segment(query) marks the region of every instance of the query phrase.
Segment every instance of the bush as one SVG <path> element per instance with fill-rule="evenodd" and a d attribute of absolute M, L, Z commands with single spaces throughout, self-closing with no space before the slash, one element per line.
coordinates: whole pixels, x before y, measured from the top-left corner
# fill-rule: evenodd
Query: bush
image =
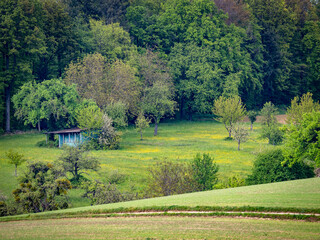
<path fill-rule="evenodd" d="M 131 193 L 121 193 L 115 184 L 104 184 L 96 180 L 95 181 L 87 182 L 83 184 L 83 188 L 87 192 L 82 196 L 88 198 L 91 200 L 91 205 L 95 205 L 113 203 L 132 200 L 136 199 L 137 194 Z"/>
<path fill-rule="evenodd" d="M 117 170 L 115 170 L 111 172 L 108 175 L 107 180 L 109 183 L 110 184 L 120 184 L 126 181 L 127 177 L 127 175 L 121 173 Z"/>
<path fill-rule="evenodd" d="M 48 142 L 45 140 L 37 142 L 36 145 L 37 147 L 52 148 L 58 148 L 59 146 L 59 141 L 58 139 L 54 141 L 49 140 Z"/>
<path fill-rule="evenodd" d="M 191 192 L 195 190 L 195 185 L 193 181 L 191 170 L 186 164 L 176 163 L 165 161 L 166 162 L 157 163 L 154 167 L 149 169 L 150 175 L 150 179 L 146 195 L 150 197 L 163 196 L 186 193 Z"/>
<path fill-rule="evenodd" d="M 252 174 L 248 176 L 247 181 L 248 185 L 276 182 L 291 180 L 309 178 L 314 176 L 313 168 L 307 165 L 302 162 L 297 162 L 290 167 L 289 167 L 288 163 L 282 164 L 284 160 L 283 154 L 281 149 L 276 149 L 274 150 L 267 151 L 258 155 L 254 163 Z"/>
<path fill-rule="evenodd" d="M 270 124 L 269 126 L 267 125 L 263 126 L 262 131 L 261 137 L 263 138 L 267 138 L 269 140 L 269 144 L 275 145 L 279 145 L 282 143 L 284 136 L 284 132 L 276 125 L 278 124 Z"/>

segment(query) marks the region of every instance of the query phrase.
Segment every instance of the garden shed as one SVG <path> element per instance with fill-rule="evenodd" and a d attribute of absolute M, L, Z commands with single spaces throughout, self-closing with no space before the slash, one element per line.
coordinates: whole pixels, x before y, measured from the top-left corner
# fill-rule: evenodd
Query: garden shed
<path fill-rule="evenodd" d="M 74 128 L 70 129 L 66 129 L 58 131 L 47 132 L 46 134 L 48 140 L 48 136 L 49 134 L 49 139 L 52 139 L 55 134 L 59 135 L 58 136 L 59 142 L 59 148 L 63 147 L 64 145 L 71 146 L 77 146 L 83 143 L 86 139 L 83 135 L 84 130 L 79 128 Z"/>

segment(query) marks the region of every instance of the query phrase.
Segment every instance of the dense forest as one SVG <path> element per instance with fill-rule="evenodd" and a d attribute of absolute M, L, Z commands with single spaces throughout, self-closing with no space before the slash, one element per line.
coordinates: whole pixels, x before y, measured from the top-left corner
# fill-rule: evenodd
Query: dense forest
<path fill-rule="evenodd" d="M 0 132 L 9 132 L 22 126 L 55 129 L 74 126 L 75 112 L 85 106 L 94 104 L 106 111 L 111 104 L 126 106 L 127 117 L 132 121 L 141 113 L 141 109 L 152 112 L 149 102 L 154 102 L 153 97 L 158 95 L 165 96 L 159 104 L 170 105 L 170 110 L 152 118 L 157 123 L 163 115 L 176 113 L 176 118 L 191 119 L 196 114 L 212 114 L 213 102 L 220 97 L 240 96 L 248 110 L 260 108 L 269 100 L 276 105 L 289 105 L 292 98 L 308 92 L 312 93 L 315 100 L 320 100 L 320 3 L 316 0 L 117 0 L 0 0 Z"/>

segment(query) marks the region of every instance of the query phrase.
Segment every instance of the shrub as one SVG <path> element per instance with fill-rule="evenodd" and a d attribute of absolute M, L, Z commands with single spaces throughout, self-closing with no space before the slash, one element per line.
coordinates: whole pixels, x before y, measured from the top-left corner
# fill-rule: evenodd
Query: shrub
<path fill-rule="evenodd" d="M 309 178 L 314 176 L 313 168 L 307 165 L 302 162 L 297 162 L 290 167 L 287 163 L 283 164 L 282 163 L 284 160 L 283 154 L 281 149 L 276 149 L 274 150 L 267 151 L 258 155 L 254 163 L 252 174 L 247 177 L 247 183 L 251 185 L 254 184 L 259 184 L 292 180 L 298 179 Z"/>
<path fill-rule="evenodd" d="M 55 148 L 59 147 L 59 141 L 58 139 L 54 141 L 48 140 L 50 141 L 43 140 L 36 143 L 37 148 L 38 147 L 51 148 Z"/>
<path fill-rule="evenodd" d="M 284 132 L 279 128 L 277 124 L 272 124 L 263 126 L 262 131 L 261 137 L 263 138 L 267 138 L 269 140 L 269 144 L 276 145 L 280 145 L 282 142 L 284 138 Z"/>
<path fill-rule="evenodd" d="M 166 162 L 157 163 L 154 167 L 149 169 L 150 177 L 148 188 L 146 195 L 151 197 L 160 196 L 165 196 L 184 193 L 191 192 L 195 190 L 195 185 L 192 178 L 191 170 L 186 164 L 176 163 L 165 161 Z"/>
<path fill-rule="evenodd" d="M 115 184 L 104 184 L 99 181 L 96 180 L 94 181 L 84 183 L 82 187 L 86 191 L 83 197 L 89 198 L 91 201 L 91 205 L 95 205 L 113 203 L 124 201 L 135 200 L 137 195 L 133 193 L 121 193 L 120 191 Z"/>
<path fill-rule="evenodd" d="M 111 172 L 108 175 L 107 180 L 109 183 L 110 184 L 120 184 L 126 181 L 127 177 L 127 175 L 121 173 L 117 170 L 115 170 Z"/>
<path fill-rule="evenodd" d="M 196 185 L 196 189 L 200 191 L 211 190 L 218 179 L 217 177 L 217 173 L 219 168 L 214 162 L 212 156 L 211 158 L 209 154 L 202 154 L 204 155 L 197 154 L 194 158 L 191 164 L 191 169 L 192 177 Z"/>

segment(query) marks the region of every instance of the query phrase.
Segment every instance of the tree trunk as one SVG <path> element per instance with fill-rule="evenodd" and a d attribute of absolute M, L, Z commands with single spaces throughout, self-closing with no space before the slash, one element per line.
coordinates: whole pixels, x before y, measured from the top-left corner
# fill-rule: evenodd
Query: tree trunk
<path fill-rule="evenodd" d="M 238 151 L 240 151 L 240 140 L 238 140 Z"/>
<path fill-rule="evenodd" d="M 251 132 L 253 129 L 253 123 L 251 121 Z"/>
<path fill-rule="evenodd" d="M 11 100 L 10 91 L 10 86 L 9 86 L 5 88 L 5 93 L 6 109 L 6 132 L 10 132 L 11 131 L 10 122 L 10 98 Z"/>
<path fill-rule="evenodd" d="M 141 142 L 143 140 L 143 136 L 142 131 L 140 131 L 141 139 L 140 138 Z"/>
<path fill-rule="evenodd" d="M 232 136 L 232 132 L 231 129 L 227 132 L 229 132 L 229 138 L 233 137 Z"/>
<path fill-rule="evenodd" d="M 15 177 L 17 177 L 17 165 L 15 165 Z"/>
<path fill-rule="evenodd" d="M 156 119 L 155 123 L 154 134 L 154 136 L 157 136 L 158 127 L 158 123 Z"/>
<path fill-rule="evenodd" d="M 41 130 L 40 119 L 38 122 L 38 131 L 41 132 Z"/>

